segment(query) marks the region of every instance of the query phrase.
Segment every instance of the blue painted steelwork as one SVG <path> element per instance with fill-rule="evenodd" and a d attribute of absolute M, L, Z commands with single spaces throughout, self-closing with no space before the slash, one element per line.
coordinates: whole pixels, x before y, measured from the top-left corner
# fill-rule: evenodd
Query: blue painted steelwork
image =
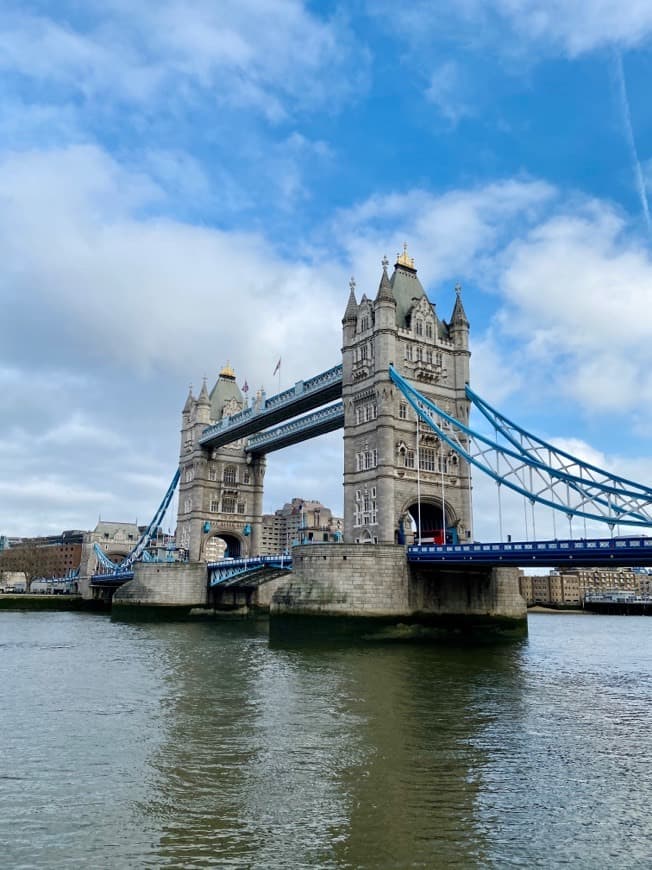
<path fill-rule="evenodd" d="M 340 398 L 342 393 L 342 365 L 338 365 L 305 381 L 300 381 L 292 388 L 264 400 L 261 408 L 253 406 L 206 428 L 199 439 L 199 444 L 205 447 L 217 447 L 233 442 L 312 409 Z"/>
<path fill-rule="evenodd" d="M 652 525 L 652 489 L 636 484 L 637 489 L 626 489 L 605 471 L 604 476 L 611 479 L 612 483 L 605 483 L 568 472 L 540 461 L 527 452 L 506 447 L 475 431 L 459 420 L 448 414 L 414 388 L 390 366 L 390 377 L 421 419 L 433 429 L 442 441 L 467 462 L 478 468 L 497 482 L 535 502 L 546 505 L 571 517 L 581 517 L 613 526 L 617 524 L 648 527 Z M 580 469 L 585 465 L 579 458 L 573 457 L 573 463 Z"/>
<path fill-rule="evenodd" d="M 535 564 L 542 567 L 600 566 L 606 564 L 613 566 L 652 566 L 652 537 L 630 537 L 624 538 L 565 540 L 502 543 L 498 542 L 451 545 L 415 545 L 407 548 L 407 560 L 411 563 L 434 563 L 450 565 L 466 565 L 470 563 L 486 566 L 499 566 L 505 564 L 522 566 Z"/>
<path fill-rule="evenodd" d="M 163 499 L 153 517 L 133 549 L 120 563 L 113 563 L 98 545 L 94 543 L 94 550 L 100 564 L 105 570 L 92 576 L 91 581 L 92 585 L 108 577 L 122 578 L 128 573 L 132 574 L 128 579 L 133 578 L 133 564 L 137 561 L 145 558 L 146 550 L 158 530 L 172 499 L 180 478 L 180 470 L 177 469 Z"/>
<path fill-rule="evenodd" d="M 652 497 L 652 488 L 634 481 L 615 475 L 576 457 L 569 453 L 549 443 L 510 420 L 484 400 L 466 385 L 466 396 L 489 422 L 495 430 L 520 452 L 547 466 L 558 467 L 560 472 L 567 474 L 570 479 L 584 483 L 594 483 L 613 493 L 621 492 Z"/>
<path fill-rule="evenodd" d="M 115 571 L 111 573 L 91 575 L 90 584 L 93 586 L 119 586 L 134 578 L 134 573 L 132 569 L 127 569 L 125 570 Z"/>
<path fill-rule="evenodd" d="M 275 428 L 253 435 L 248 439 L 245 445 L 245 451 L 255 453 L 268 453 L 343 427 L 344 423 L 344 409 L 342 401 L 299 418 Z"/>
<path fill-rule="evenodd" d="M 33 581 L 44 582 L 51 584 L 59 582 L 69 582 L 77 580 L 80 574 L 80 566 L 74 569 L 70 569 L 62 576 L 50 576 L 46 577 L 42 576 L 33 578 Z"/>
<path fill-rule="evenodd" d="M 251 558 L 229 559 L 207 564 L 208 578 L 208 584 L 211 588 L 237 578 L 243 579 L 258 573 L 266 569 L 274 569 L 286 571 L 292 571 L 292 557 L 286 553 L 278 555 L 264 556 Z"/>

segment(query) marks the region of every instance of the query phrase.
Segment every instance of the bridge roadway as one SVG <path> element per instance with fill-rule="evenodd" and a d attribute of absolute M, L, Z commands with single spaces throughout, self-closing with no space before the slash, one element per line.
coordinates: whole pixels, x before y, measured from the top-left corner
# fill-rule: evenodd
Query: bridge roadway
<path fill-rule="evenodd" d="M 564 567 L 652 567 L 652 537 L 629 537 L 625 538 L 562 540 L 531 542 L 526 541 L 505 543 L 495 542 L 449 545 L 415 545 L 407 547 L 406 555 L 409 563 L 445 564 L 452 566 L 473 565 L 495 567 L 507 564 L 523 567 L 559 568 Z M 257 575 L 263 580 L 270 570 L 285 572 L 292 570 L 292 556 L 286 553 L 277 555 L 223 560 L 207 564 L 208 587 L 212 588 L 218 585 L 236 585 Z M 91 586 L 114 588 L 133 578 L 133 571 L 125 571 L 114 574 L 98 574 L 91 577 Z"/>
<path fill-rule="evenodd" d="M 207 564 L 208 583 L 209 589 L 219 585 L 239 585 L 243 580 L 252 578 L 258 574 L 262 575 L 274 570 L 275 576 L 280 572 L 284 573 L 292 570 L 292 559 L 290 554 L 285 554 L 234 559 L 227 559 Z"/>
<path fill-rule="evenodd" d="M 217 448 L 249 436 L 282 422 L 290 420 L 299 415 L 334 401 L 342 396 L 342 365 L 338 365 L 310 379 L 297 382 L 295 386 L 265 400 L 261 407 L 250 407 L 205 429 L 199 440 L 200 445 L 206 448 Z M 295 440 L 271 449 L 276 449 L 309 437 L 305 428 L 302 434 L 294 433 Z M 261 441 L 257 446 L 251 446 L 252 452 L 269 452 Z M 340 419 L 337 426 L 330 420 L 333 429 L 341 425 Z M 312 416 L 306 417 L 307 425 Z M 322 434 L 316 431 L 312 434 Z"/>
<path fill-rule="evenodd" d="M 524 567 L 598 567 L 608 565 L 613 567 L 652 566 L 652 537 L 562 540 L 501 543 L 497 542 L 450 545 L 415 545 L 407 548 L 407 558 L 409 563 L 423 563 L 455 565 L 472 564 L 487 566 L 497 566 L 508 564 Z"/>

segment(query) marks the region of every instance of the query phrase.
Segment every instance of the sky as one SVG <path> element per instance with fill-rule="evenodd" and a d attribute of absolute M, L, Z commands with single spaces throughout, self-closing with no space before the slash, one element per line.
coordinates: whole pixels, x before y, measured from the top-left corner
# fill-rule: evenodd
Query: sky
<path fill-rule="evenodd" d="M 648 201 L 652 178 L 652 4 L 647 0 L 414 0 L 403 9 L 386 0 L 308 3 L 297 0 L 102 0 L 3 0 L 0 33 L 0 534 L 31 535 L 92 528 L 101 519 L 147 522 L 162 498 L 178 461 L 180 416 L 190 385 L 212 384 L 228 360 L 241 383 L 275 392 L 274 366 L 281 356 L 281 388 L 339 363 L 342 319 L 353 274 L 359 295 L 376 293 L 384 254 L 392 258 L 406 240 L 423 284 L 442 317 L 451 315 L 458 281 L 471 325 L 471 383 L 476 392 L 528 429 L 618 473 L 647 483 L 652 473 L 652 226 Z M 264 509 L 272 511 L 293 497 L 314 498 L 341 512 L 341 432 L 269 456 Z M 475 476 L 475 536 L 497 537 L 495 487 Z M 525 532 L 522 506 L 503 506 L 505 529 L 518 538 Z"/>

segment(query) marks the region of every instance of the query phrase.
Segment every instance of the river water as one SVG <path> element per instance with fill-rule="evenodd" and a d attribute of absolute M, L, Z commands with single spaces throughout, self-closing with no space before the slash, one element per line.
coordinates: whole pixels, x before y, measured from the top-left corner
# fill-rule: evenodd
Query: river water
<path fill-rule="evenodd" d="M 513 867 L 650 868 L 652 862 L 652 618 L 531 614 L 528 639 L 507 646 L 466 648 L 399 644 L 269 645 L 266 622 L 216 622 L 133 625 L 81 613 L 0 613 L 0 866 L 10 868 L 359 868 L 504 868 Z"/>

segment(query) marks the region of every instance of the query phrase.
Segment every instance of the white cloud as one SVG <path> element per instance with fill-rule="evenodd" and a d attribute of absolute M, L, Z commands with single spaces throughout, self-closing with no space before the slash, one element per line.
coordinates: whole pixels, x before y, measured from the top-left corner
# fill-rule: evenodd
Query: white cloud
<path fill-rule="evenodd" d="M 467 276 L 476 276 L 481 266 L 484 273 L 480 282 L 487 289 L 494 279 L 494 274 L 485 274 L 492 264 L 488 261 L 518 227 L 531 222 L 544 213 L 556 195 L 554 188 L 542 181 L 511 179 L 438 195 L 417 189 L 395 194 L 373 196 L 355 207 L 340 214 L 334 222 L 333 231 L 336 237 L 344 239 L 348 254 L 362 280 L 359 286 L 370 287 L 375 291 L 379 277 L 378 253 L 402 250 L 403 240 L 408 239 L 411 253 L 416 254 L 416 262 L 422 282 L 429 284 L 445 280 L 454 282 Z"/>
<path fill-rule="evenodd" d="M 435 105 L 441 114 L 452 126 L 456 126 L 462 118 L 472 115 L 474 111 L 472 103 L 467 94 L 467 86 L 463 79 L 463 74 L 459 63 L 450 60 L 443 63 L 431 73 L 429 83 L 425 93 L 426 99 Z"/>
<path fill-rule="evenodd" d="M 299 0 L 221 0 L 220 4 L 202 0 L 189 4 L 174 0 L 161 0 L 155 4 L 135 4 L 115 0 L 86 7 L 84 20 L 77 21 L 75 3 L 57 4 L 57 19 L 38 12 L 34 4 L 15 4 L 7 11 L 0 26 L 0 68 L 29 80 L 80 94 L 86 101 L 105 100 L 149 105 L 155 96 L 164 100 L 168 108 L 178 102 L 191 103 L 196 92 L 210 92 L 216 105 L 253 109 L 274 121 L 294 110 L 333 104 L 352 95 L 365 82 L 366 51 L 356 50 L 356 63 L 352 64 L 353 41 L 345 21 L 336 17 L 327 20 L 309 12 Z"/>
<path fill-rule="evenodd" d="M 397 16 L 390 0 L 375 0 L 368 4 L 369 13 L 376 16 L 394 31 L 398 31 L 420 48 L 435 42 L 445 45 L 449 43 L 457 50 L 497 51 L 505 58 L 530 59 L 533 46 L 546 53 L 554 52 L 573 57 L 604 47 L 635 47 L 647 42 L 652 34 L 652 7 L 647 0 L 630 0 L 626 3 L 615 0 L 460 0 L 453 4 L 434 4 L 426 0 L 415 0 Z"/>
<path fill-rule="evenodd" d="M 158 216 L 166 204 L 166 189 L 143 170 L 134 173 L 93 146 L 9 155 L 0 164 L 0 286 L 4 304 L 0 338 L 6 365 L 0 369 L 2 408 L 6 502 L 17 497 L 13 479 L 26 481 L 24 504 L 35 494 L 45 466 L 46 497 L 38 508 L 54 503 L 49 495 L 62 480 L 78 511 L 70 526 L 91 525 L 81 520 L 97 495 L 97 511 L 145 515 L 155 507 L 149 480 L 166 480 L 176 460 L 178 414 L 185 398 L 184 384 L 206 373 L 211 381 L 227 358 L 254 390 L 261 384 L 273 390 L 272 368 L 282 353 L 284 384 L 328 368 L 339 360 L 340 325 L 352 263 L 358 276 L 358 294 L 374 295 L 380 274 L 379 256 L 408 239 L 422 279 L 445 318 L 453 304 L 452 284 L 458 279 L 473 282 L 464 299 L 472 325 L 474 386 L 491 401 L 550 402 L 552 416 L 561 401 L 585 414 L 636 413 L 640 426 L 650 419 L 652 324 L 648 303 L 652 286 L 650 255 L 610 204 L 567 194 L 533 179 L 510 179 L 438 195 L 419 189 L 369 199 L 342 213 L 326 228 L 328 257 L 333 257 L 332 238 L 343 241 L 334 265 L 316 247 L 279 254 L 262 233 L 228 232 Z M 321 498 L 337 511 L 340 477 L 331 475 L 338 438 L 334 435 L 327 446 L 307 445 L 270 462 L 266 505 L 270 508 L 295 494 Z M 329 464 L 327 492 L 314 490 L 324 473 L 314 457 L 323 454 Z M 11 450 L 22 441 L 38 448 L 32 451 Z M 288 493 L 289 480 L 310 490 Z M 107 477 L 114 492 L 103 507 Z M 13 518 L 30 523 L 28 508 Z M 440 299 L 442 285 L 452 289 Z"/>
<path fill-rule="evenodd" d="M 632 410 L 652 400 L 652 313 L 648 305 L 652 290 L 652 261 L 648 249 L 629 233 L 625 219 L 605 203 L 576 201 L 563 213 L 550 217 L 514 241 L 505 252 L 500 283 L 506 301 L 500 316 L 507 335 L 522 338 L 532 367 L 542 360 L 553 389 L 568 394 L 585 410 Z"/>
<path fill-rule="evenodd" d="M 311 369 L 328 368 L 339 350 L 339 301 L 330 280 L 338 273 L 319 264 L 285 263 L 259 234 L 229 233 L 154 216 L 165 194 L 144 175 L 128 171 L 94 147 L 76 147 L 48 153 L 15 155 L 0 163 L 0 196 L 4 205 L 0 219 L 0 253 L 7 265 L 4 280 L 14 317 L 11 332 L 4 328 L 6 342 L 25 347 L 38 357 L 39 345 L 33 342 L 33 312 L 38 309 L 49 333 L 58 333 L 62 340 L 46 350 L 57 358 L 86 356 L 91 366 L 99 361 L 143 370 L 153 366 L 189 373 L 212 370 L 221 356 L 229 355 L 236 326 L 240 359 L 249 363 L 251 379 L 261 380 L 282 349 L 290 370 L 308 353 L 313 359 Z M 314 311 L 314 297 L 320 298 L 325 338 L 316 349 L 302 327 Z"/>
<path fill-rule="evenodd" d="M 615 45 L 625 47 L 636 46 L 649 39 L 652 32 L 652 7 L 647 0 L 628 0 L 627 4 L 618 0 L 499 0 L 498 9 L 521 35 L 532 41 L 548 41 L 559 46 L 572 57 L 604 46 Z"/>

